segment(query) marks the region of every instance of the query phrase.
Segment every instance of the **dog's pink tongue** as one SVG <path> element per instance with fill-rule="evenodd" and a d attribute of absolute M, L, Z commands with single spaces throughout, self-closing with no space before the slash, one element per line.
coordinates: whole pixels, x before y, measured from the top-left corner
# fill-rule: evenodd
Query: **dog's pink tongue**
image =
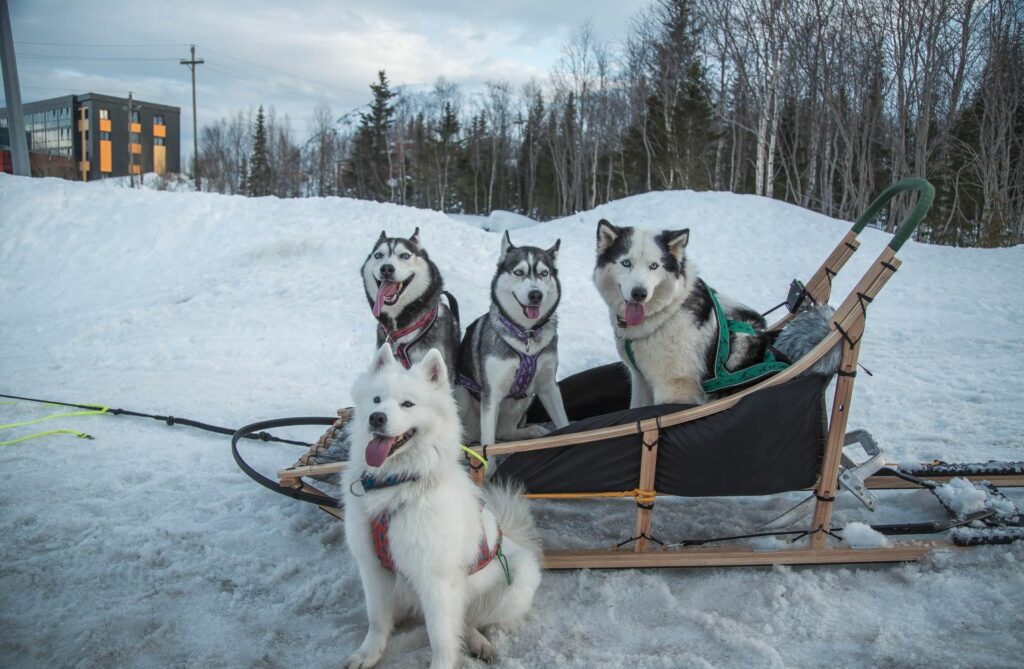
<path fill-rule="evenodd" d="M 625 317 L 626 321 L 629 326 L 635 326 L 641 324 L 645 317 L 645 308 L 642 303 L 630 302 L 626 304 Z"/>
<path fill-rule="evenodd" d="M 534 320 L 539 319 L 541 310 L 539 306 L 531 306 L 533 305 L 524 307 L 525 315 L 526 313 L 527 318 Z"/>
<path fill-rule="evenodd" d="M 375 436 L 368 444 L 365 453 L 365 459 L 368 466 L 375 467 L 379 467 L 386 459 L 390 453 L 393 444 L 397 441 L 397 437 L 391 437 Z"/>
<path fill-rule="evenodd" d="M 385 300 L 392 297 L 397 293 L 401 286 L 400 282 L 382 281 L 375 299 L 373 310 L 373 315 L 379 318 Z"/>

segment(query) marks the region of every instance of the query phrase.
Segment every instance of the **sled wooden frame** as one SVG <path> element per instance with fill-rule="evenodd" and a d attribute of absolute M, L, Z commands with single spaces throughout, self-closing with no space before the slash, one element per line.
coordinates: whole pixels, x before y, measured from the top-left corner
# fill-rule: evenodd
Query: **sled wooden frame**
<path fill-rule="evenodd" d="M 828 303 L 833 279 L 861 245 L 856 237 L 896 195 L 910 190 L 920 193 L 914 210 L 832 316 L 829 333 L 812 351 L 785 370 L 734 394 L 693 408 L 637 422 L 570 434 L 488 445 L 487 457 L 576 445 L 592 444 L 606 439 L 637 435 L 641 456 L 639 489 L 622 493 L 535 494 L 528 497 L 541 499 L 631 497 L 638 502 L 632 537 L 636 537 L 631 548 L 547 550 L 543 559 L 547 569 L 742 566 L 902 562 L 919 560 L 933 550 L 958 548 L 950 541 L 909 541 L 894 543 L 885 548 L 857 549 L 830 545 L 828 539 L 834 501 L 837 494 L 840 463 L 868 306 L 902 264 L 896 254 L 927 212 L 934 197 L 934 187 L 924 179 L 907 179 L 891 185 L 872 203 L 805 285 L 809 297 L 819 304 Z M 662 430 L 727 410 L 748 396 L 798 377 L 839 344 L 843 347 L 819 476 L 814 491 L 818 500 L 807 532 L 808 544 L 784 550 L 758 551 L 749 546 L 731 545 L 720 547 L 652 547 L 650 535 L 656 490 L 654 486 L 658 455 L 658 440 Z M 343 471 L 346 463 L 290 467 L 277 473 L 282 484 L 317 492 L 300 477 Z M 868 480 L 869 489 L 897 489 L 912 485 L 895 477 L 876 476 Z M 1010 485 L 1024 485 L 1024 476 L 986 477 Z M 788 315 L 770 327 L 774 330 L 781 329 L 793 316 Z M 338 509 L 320 507 L 339 517 Z"/>

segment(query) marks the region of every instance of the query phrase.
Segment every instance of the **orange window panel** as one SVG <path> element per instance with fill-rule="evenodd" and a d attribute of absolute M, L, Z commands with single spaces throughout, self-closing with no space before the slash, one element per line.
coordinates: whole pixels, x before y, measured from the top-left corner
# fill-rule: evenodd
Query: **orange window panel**
<path fill-rule="evenodd" d="M 139 165 L 132 165 L 132 172 L 135 174 L 141 174 L 141 166 Z"/>
<path fill-rule="evenodd" d="M 100 146 L 100 171 L 106 173 L 112 172 L 112 149 L 110 141 L 102 140 L 99 142 Z"/>
<path fill-rule="evenodd" d="M 131 123 L 130 126 L 130 132 L 139 133 L 141 133 L 141 124 L 139 123 Z"/>
<path fill-rule="evenodd" d="M 134 143 L 130 145 L 131 147 L 131 153 L 136 154 L 141 154 L 142 150 L 142 145 L 138 143 Z"/>
<path fill-rule="evenodd" d="M 154 173 L 163 174 L 166 172 L 166 146 L 159 146 L 155 145 L 153 148 L 153 157 Z"/>
<path fill-rule="evenodd" d="M 99 129 L 102 133 L 103 131 L 110 132 L 112 128 L 111 121 L 110 119 L 99 119 Z"/>
<path fill-rule="evenodd" d="M 166 125 L 153 125 L 153 137 L 166 137 Z"/>

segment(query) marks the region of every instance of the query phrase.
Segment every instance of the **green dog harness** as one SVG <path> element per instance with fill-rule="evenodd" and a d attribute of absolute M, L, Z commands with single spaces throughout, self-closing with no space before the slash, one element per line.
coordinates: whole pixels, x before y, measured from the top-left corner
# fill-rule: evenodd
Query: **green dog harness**
<path fill-rule="evenodd" d="M 718 326 L 718 332 L 714 365 L 714 375 L 701 384 L 705 393 L 714 393 L 750 383 L 788 368 L 788 364 L 777 360 L 771 350 L 766 350 L 764 361 L 742 369 L 731 372 L 726 369 L 726 362 L 730 355 L 730 336 L 734 334 L 757 335 L 756 331 L 749 323 L 728 319 L 714 290 L 704 284 L 715 310 Z M 639 371 L 633 349 L 633 339 L 625 338 L 624 345 L 626 355 L 633 368 Z"/>

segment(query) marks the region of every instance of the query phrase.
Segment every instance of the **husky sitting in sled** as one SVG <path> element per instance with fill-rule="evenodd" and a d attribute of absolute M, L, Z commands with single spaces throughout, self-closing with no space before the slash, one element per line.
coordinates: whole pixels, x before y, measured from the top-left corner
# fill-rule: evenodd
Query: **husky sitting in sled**
<path fill-rule="evenodd" d="M 488 445 L 496 443 L 496 439 L 513 440 L 543 436 L 547 431 L 539 426 L 519 427 L 535 393 L 557 429 L 566 426 L 568 422 L 560 391 L 555 380 L 557 368 L 557 325 L 556 310 L 561 298 L 556 263 L 560 240 L 547 250 L 529 246 L 514 247 L 507 232 L 503 237 L 498 267 L 491 284 L 491 308 L 468 327 L 461 345 L 459 369 L 461 373 L 457 392 L 467 441 Z"/>
<path fill-rule="evenodd" d="M 395 359 L 389 346 L 381 346 L 369 370 L 354 384 L 353 446 L 349 466 L 343 476 L 346 542 L 358 565 L 370 626 L 363 643 L 345 662 L 346 669 L 374 667 L 381 659 L 396 621 L 417 610 L 424 616 L 432 653 L 432 669 L 456 668 L 463 644 L 470 654 L 489 661 L 495 652 L 482 631 L 489 627 L 515 625 L 529 610 L 540 579 L 540 546 L 524 499 L 513 489 L 494 487 L 478 488 L 460 464 L 461 431 L 456 405 L 448 387 L 447 364 L 438 350 L 432 349 L 407 371 Z"/>
<path fill-rule="evenodd" d="M 387 343 L 398 360 L 406 368 L 419 360 L 432 348 L 439 349 L 446 363 L 450 378 L 454 378 L 460 332 L 457 308 L 450 298 L 448 305 L 441 300 L 443 285 L 441 274 L 421 244 L 418 227 L 410 238 L 389 237 L 382 231 L 361 269 L 365 292 L 374 317 L 378 320 L 377 347 Z"/>
<path fill-rule="evenodd" d="M 597 227 L 597 253 L 594 281 L 608 308 L 612 326 L 616 334 L 618 354 L 631 374 L 631 408 L 656 404 L 701 404 L 709 397 L 708 380 L 763 363 L 770 344 L 765 321 L 758 313 L 715 292 L 699 276 L 696 268 L 685 252 L 689 237 L 689 229 L 660 231 L 629 227 L 617 227 L 602 218 Z M 720 319 L 739 324 L 728 329 L 728 356 L 723 360 L 715 359 L 720 350 Z"/>

